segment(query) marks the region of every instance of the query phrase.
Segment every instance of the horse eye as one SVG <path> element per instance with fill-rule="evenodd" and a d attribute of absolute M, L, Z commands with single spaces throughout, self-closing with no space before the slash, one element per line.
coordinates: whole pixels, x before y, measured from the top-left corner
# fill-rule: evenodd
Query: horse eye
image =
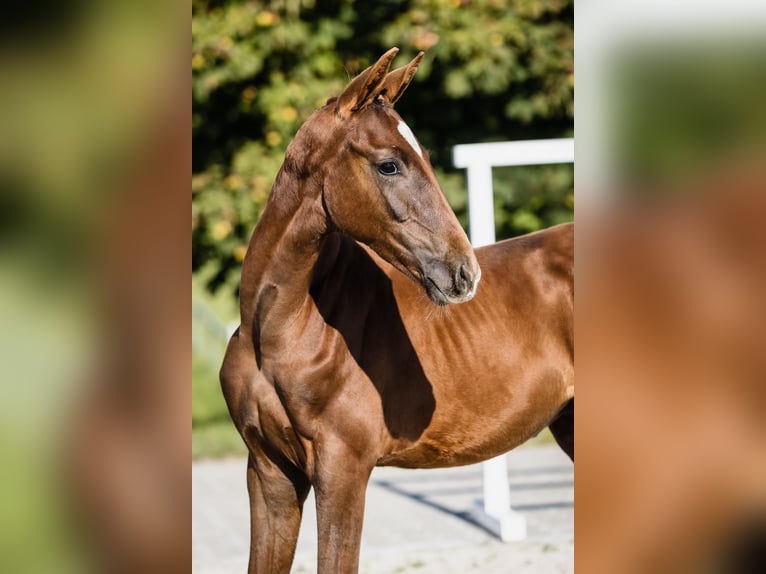
<path fill-rule="evenodd" d="M 386 161 L 378 165 L 378 170 L 382 175 L 391 176 L 400 173 L 398 166 L 395 162 L 391 161 Z"/>

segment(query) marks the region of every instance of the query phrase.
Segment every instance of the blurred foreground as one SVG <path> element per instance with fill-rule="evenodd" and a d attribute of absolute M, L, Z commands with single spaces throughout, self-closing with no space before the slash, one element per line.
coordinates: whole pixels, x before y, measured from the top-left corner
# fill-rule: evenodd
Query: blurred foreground
<path fill-rule="evenodd" d="M 188 192 L 190 157 L 188 46 L 189 8 L 177 3 L 78 2 L 61 9 L 6 11 L 0 43 L 0 293 L 0 431 L 0 572 L 172 572 L 189 571 L 190 455 L 188 423 L 190 414 Z"/>
<path fill-rule="evenodd" d="M 579 357 L 579 389 L 577 413 L 576 564 L 588 572 L 754 572 L 731 567 L 729 554 L 744 536 L 755 536 L 763 559 L 766 511 L 766 281 L 765 174 L 746 174 L 734 171 L 694 185 L 694 199 L 683 188 L 681 196 L 631 202 L 590 217 L 579 217 L 578 246 L 577 338 Z"/>
<path fill-rule="evenodd" d="M 766 230 L 766 115 L 766 52 L 762 32 L 766 16 L 763 3 L 651 2 L 628 6 L 598 2 L 577 14 L 579 83 L 576 186 L 578 197 L 576 337 L 578 349 L 576 520 L 575 569 L 591 574 L 624 573 L 763 572 L 766 567 Z"/>

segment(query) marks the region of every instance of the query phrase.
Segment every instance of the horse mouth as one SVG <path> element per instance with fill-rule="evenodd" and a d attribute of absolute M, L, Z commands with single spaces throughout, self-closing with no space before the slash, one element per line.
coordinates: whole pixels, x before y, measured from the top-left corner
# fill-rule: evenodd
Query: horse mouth
<path fill-rule="evenodd" d="M 445 306 L 451 304 L 463 303 L 471 300 L 475 295 L 480 277 L 480 271 L 471 287 L 467 292 L 457 295 L 446 293 L 431 277 L 425 276 L 423 284 L 429 299 L 434 303 L 440 306 Z"/>
<path fill-rule="evenodd" d="M 425 289 L 428 296 L 431 301 L 440 306 L 447 306 L 450 302 L 448 297 L 430 277 L 426 277 L 424 284 Z"/>

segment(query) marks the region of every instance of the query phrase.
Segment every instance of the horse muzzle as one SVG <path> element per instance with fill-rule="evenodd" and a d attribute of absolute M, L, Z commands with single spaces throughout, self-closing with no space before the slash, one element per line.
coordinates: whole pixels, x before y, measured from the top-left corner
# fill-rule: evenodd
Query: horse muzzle
<path fill-rule="evenodd" d="M 436 304 L 441 306 L 470 301 L 475 295 L 481 276 L 481 270 L 476 260 L 473 256 L 471 259 L 465 259 L 457 261 L 450 265 L 444 262 L 431 262 L 423 266 L 422 271 L 423 285 L 429 298 Z"/>

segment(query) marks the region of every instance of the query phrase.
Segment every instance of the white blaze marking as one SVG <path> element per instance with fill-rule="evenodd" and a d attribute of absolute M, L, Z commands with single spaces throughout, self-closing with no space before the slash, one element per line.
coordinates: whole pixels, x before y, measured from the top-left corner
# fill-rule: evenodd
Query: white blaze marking
<path fill-rule="evenodd" d="M 400 121 L 397 127 L 399 132 L 411 146 L 416 152 L 422 158 L 422 152 L 413 133 L 404 121 Z"/>

